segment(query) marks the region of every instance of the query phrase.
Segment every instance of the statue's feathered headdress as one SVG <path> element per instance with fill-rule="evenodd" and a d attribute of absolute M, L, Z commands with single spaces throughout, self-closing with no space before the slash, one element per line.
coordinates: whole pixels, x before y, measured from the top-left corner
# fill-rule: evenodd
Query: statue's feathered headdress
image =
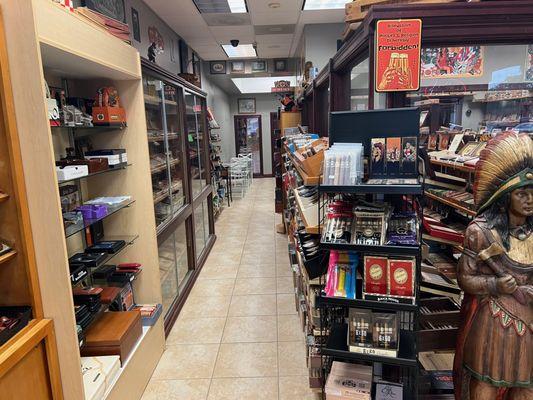
<path fill-rule="evenodd" d="M 504 195 L 520 187 L 533 185 L 533 140 L 526 134 L 520 134 L 513 132 L 505 132 L 492 139 L 481 153 L 479 161 L 476 166 L 474 189 L 474 198 L 479 214 L 485 210 Z"/>

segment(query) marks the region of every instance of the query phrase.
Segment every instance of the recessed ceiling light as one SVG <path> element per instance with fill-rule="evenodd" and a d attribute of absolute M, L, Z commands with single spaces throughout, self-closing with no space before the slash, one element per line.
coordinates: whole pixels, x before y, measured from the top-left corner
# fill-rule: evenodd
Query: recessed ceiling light
<path fill-rule="evenodd" d="M 250 58 L 257 57 L 257 53 L 255 48 L 253 44 L 239 44 L 236 48 L 229 44 L 223 44 L 222 47 L 225 52 L 229 58 Z"/>
<path fill-rule="evenodd" d="M 280 8 L 280 6 L 281 6 L 279 2 L 273 2 L 268 4 L 268 7 L 273 9 Z"/>
<path fill-rule="evenodd" d="M 247 9 L 245 0 L 227 0 L 229 6 L 232 13 L 246 13 Z"/>
<path fill-rule="evenodd" d="M 346 0 L 305 0 L 302 10 L 315 10 L 336 9 L 345 9 Z"/>

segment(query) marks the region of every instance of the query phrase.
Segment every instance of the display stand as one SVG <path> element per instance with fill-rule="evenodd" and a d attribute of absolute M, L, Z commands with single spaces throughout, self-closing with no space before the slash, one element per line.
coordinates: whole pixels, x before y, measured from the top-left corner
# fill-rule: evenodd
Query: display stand
<path fill-rule="evenodd" d="M 0 6 L 5 15 L 8 58 L 12 72 L 12 87 L 25 88 L 14 92 L 14 112 L 20 137 L 21 159 L 24 170 L 24 181 L 28 196 L 29 214 L 34 235 L 35 250 L 44 317 L 53 319 L 56 328 L 61 387 L 66 399 L 84 399 L 83 384 L 67 257 L 82 243 L 79 233 L 66 240 L 62 219 L 54 161 L 57 157 L 58 144 L 70 135 L 50 128 L 44 96 L 45 77 L 56 82 L 67 81 L 75 96 L 93 97 L 97 88 L 108 84 L 117 87 L 127 118 L 127 128 L 120 130 L 95 130 L 91 137 L 96 148 L 123 148 L 127 150 L 129 166 L 123 170 L 92 176 L 79 182 L 85 198 L 128 194 L 136 201 L 132 206 L 119 211 L 105 220 L 105 234 L 111 236 L 139 237 L 114 258 L 113 262 L 139 262 L 144 269 L 134 282 L 135 302 L 140 303 L 161 303 L 154 219 L 146 218 L 153 210 L 148 150 L 139 54 L 135 49 L 52 1 L 11 2 L 2 0 Z M 106 399 L 132 399 L 140 397 L 164 349 L 163 323 L 161 319 L 141 336 L 132 353 L 107 391 Z M 37 395 L 16 398 L 45 398 Z"/>
<path fill-rule="evenodd" d="M 408 256 L 416 258 L 416 269 L 414 287 L 415 298 L 413 304 L 404 304 L 389 296 L 380 296 L 384 301 L 362 299 L 362 280 L 356 279 L 356 299 L 326 297 L 322 291 L 318 301 L 321 319 L 321 332 L 328 338 L 321 350 L 325 385 L 332 361 L 381 363 L 390 376 L 394 375 L 404 388 L 404 399 L 418 399 L 418 358 L 417 339 L 421 269 L 421 226 L 419 226 L 419 244 L 415 246 L 406 246 L 339 244 L 321 242 L 320 247 L 324 250 L 337 250 L 357 252 L 359 256 L 358 272 L 364 277 L 361 261 L 364 255 L 394 256 Z M 419 110 L 414 108 L 360 112 L 331 112 L 330 129 L 330 143 L 363 143 L 365 156 L 370 156 L 370 139 L 378 137 L 385 138 L 390 137 L 419 136 Z M 363 354 L 349 351 L 347 340 L 347 327 L 345 320 L 350 308 L 368 309 L 377 312 L 396 312 L 400 322 L 398 356 L 394 357 L 372 354 Z M 319 192 L 323 194 L 319 204 L 319 228 L 322 232 L 325 210 L 328 203 L 342 194 L 352 194 L 366 196 L 366 200 L 380 199 L 396 205 L 406 201 L 408 196 L 410 201 L 416 202 L 415 198 L 423 193 L 423 182 L 411 185 L 381 184 L 377 185 L 363 184 L 352 186 L 319 186 Z M 397 368 L 394 373 L 386 368 Z"/>

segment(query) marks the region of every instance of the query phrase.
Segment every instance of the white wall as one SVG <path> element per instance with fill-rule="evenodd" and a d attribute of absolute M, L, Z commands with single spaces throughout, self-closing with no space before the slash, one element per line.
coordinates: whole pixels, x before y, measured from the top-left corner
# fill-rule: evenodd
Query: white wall
<path fill-rule="evenodd" d="M 202 79 L 202 88 L 207 94 L 207 104 L 210 108 L 215 118 L 221 129 L 215 131 L 221 136 L 222 141 L 221 145 L 222 149 L 222 156 L 223 160 L 228 161 L 233 156 L 235 147 L 234 143 L 233 120 L 230 103 L 231 99 L 221 88 L 209 80 L 209 75 L 204 75 Z"/>
<path fill-rule="evenodd" d="M 319 71 L 328 65 L 330 59 L 334 56 L 337 51 L 337 40 L 340 39 L 345 26 L 342 22 L 337 24 L 312 24 L 306 25 L 304 29 L 305 53 L 305 61 L 312 61 L 314 67 L 318 67 Z"/>
<path fill-rule="evenodd" d="M 235 115 L 245 115 L 243 114 L 238 114 L 238 109 L 237 102 L 238 98 L 256 98 L 256 114 L 261 115 L 262 132 L 263 164 L 263 174 L 272 174 L 272 154 L 271 137 L 270 114 L 272 112 L 277 112 L 278 106 L 280 106 L 279 99 L 279 95 L 268 93 L 270 94 L 245 94 L 231 97 L 231 117 L 232 125 L 231 129 L 232 135 L 228 144 L 231 149 L 230 157 L 235 155 L 235 142 L 233 122 Z"/>

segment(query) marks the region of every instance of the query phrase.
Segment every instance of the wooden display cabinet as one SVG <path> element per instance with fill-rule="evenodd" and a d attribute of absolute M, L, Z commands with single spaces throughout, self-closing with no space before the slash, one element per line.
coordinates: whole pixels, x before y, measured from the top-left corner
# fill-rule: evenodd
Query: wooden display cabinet
<path fill-rule="evenodd" d="M 27 213 L 33 235 L 36 272 L 34 281 L 22 288 L 19 302 L 26 303 L 39 289 L 42 308 L 40 316 L 53 320 L 58 350 L 57 363 L 51 362 L 53 330 L 37 318 L 37 325 L 29 325 L 27 329 L 50 333 L 46 336 L 39 334 L 41 346 L 35 341 L 20 348 L 31 350 L 21 363 L 15 364 L 10 353 L 16 349 L 10 345 L 6 353 L 0 347 L 0 388 L 14 388 L 24 370 L 24 380 L 33 375 L 28 370 L 30 362 L 34 371 L 49 371 L 36 376 L 36 382 L 45 382 L 43 377 L 50 376 L 49 390 L 55 399 L 61 399 L 61 390 L 65 399 L 79 400 L 84 398 L 84 393 L 68 263 L 68 258 L 82 242 L 81 233 L 65 238 L 54 162 L 71 137 L 60 129 L 50 129 L 45 101 L 45 76 L 56 83 L 66 82 L 73 95 L 92 97 L 100 86 L 113 85 L 117 88 L 127 117 L 127 128 L 120 130 L 101 130 L 90 135 L 95 148 L 126 148 L 129 167 L 119 171 L 92 176 L 79 183 L 84 197 L 131 195 L 135 201 L 133 205 L 109 217 L 105 223 L 105 234 L 111 236 L 139 236 L 136 240 L 116 257 L 113 262 L 140 262 L 144 268 L 134 283 L 135 301 L 139 303 L 161 303 L 157 257 L 157 240 L 154 220 L 145 216 L 153 213 L 153 202 L 140 59 L 135 49 L 52 1 L 38 0 L 19 2 L 0 0 L 0 9 L 4 15 L 7 55 L 13 91 L 11 114 L 15 118 L 20 142 L 20 173 L 18 189 L 25 188 L 28 200 Z M 131 355 L 123 364 L 118 377 L 110 386 L 105 395 L 105 399 L 135 399 L 140 397 L 164 349 L 163 318 L 152 327 L 145 328 Z M 44 391 L 33 395 L 23 392 L 13 398 L 43 398 Z M 12 204 L 10 187 L 1 189 L 11 196 L 0 207 Z M 73 132 L 74 137 L 81 136 L 86 133 Z M 3 366 L 10 365 L 11 375 Z M 18 255 L 10 263 L 20 259 Z M 42 367 L 45 358 L 49 361 Z"/>

